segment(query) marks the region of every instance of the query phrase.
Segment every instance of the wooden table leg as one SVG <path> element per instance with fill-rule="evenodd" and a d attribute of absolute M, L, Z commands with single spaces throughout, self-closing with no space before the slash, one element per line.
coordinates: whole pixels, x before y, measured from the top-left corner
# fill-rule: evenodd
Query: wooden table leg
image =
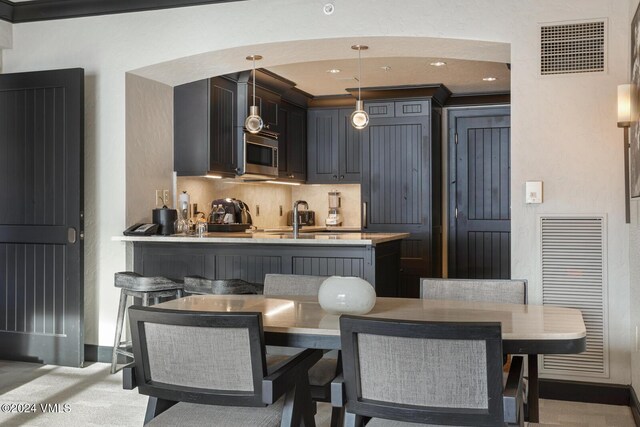
<path fill-rule="evenodd" d="M 539 423 L 539 394 L 538 371 L 538 354 L 529 354 L 527 358 L 528 360 L 528 416 L 528 422 L 533 423 Z"/>

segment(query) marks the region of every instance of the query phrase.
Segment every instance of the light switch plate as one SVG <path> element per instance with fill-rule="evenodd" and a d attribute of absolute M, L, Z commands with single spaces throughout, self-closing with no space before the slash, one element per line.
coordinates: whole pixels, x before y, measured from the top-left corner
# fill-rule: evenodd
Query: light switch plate
<path fill-rule="evenodd" d="M 525 186 L 526 198 L 526 204 L 539 204 L 543 202 L 543 188 L 542 181 L 527 181 Z"/>

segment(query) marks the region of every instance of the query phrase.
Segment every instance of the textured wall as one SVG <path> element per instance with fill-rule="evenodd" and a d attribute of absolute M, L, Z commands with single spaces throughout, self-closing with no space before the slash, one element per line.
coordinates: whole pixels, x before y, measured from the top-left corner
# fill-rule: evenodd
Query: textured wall
<path fill-rule="evenodd" d="M 206 61 L 182 60 L 170 65 L 176 82 L 186 75 L 198 76 L 218 69 L 220 74 L 246 67 L 245 56 L 258 51 L 266 57 L 263 65 L 351 56 L 350 45 L 365 40 L 370 45 L 369 56 L 385 54 L 396 41 L 398 55 L 445 56 L 460 57 L 487 54 L 512 63 L 512 275 L 530 279 L 531 302 L 540 302 L 540 275 L 537 220 L 540 213 L 605 213 L 608 218 L 608 326 L 612 351 L 610 378 L 597 381 L 630 383 L 629 342 L 629 231 L 624 222 L 620 135 L 615 116 L 616 85 L 628 81 L 630 2 L 599 0 L 532 1 L 406 0 L 401 6 L 384 0 L 335 0 L 336 13 L 324 17 L 319 3 L 290 0 L 249 1 L 157 11 L 13 25 L 13 50 L 3 50 L 3 72 L 84 66 L 87 76 L 86 119 L 86 178 L 87 223 L 86 286 L 100 288 L 100 298 L 87 303 L 86 320 L 97 325 L 97 335 L 88 335 L 88 342 L 111 346 L 118 295 L 112 284 L 113 272 L 125 268 L 125 246 L 109 239 L 125 227 L 125 72 L 143 69 L 140 74 L 167 77 L 167 68 L 153 65 L 201 54 Z M 603 18 L 608 18 L 608 71 L 604 73 L 551 77 L 538 77 L 539 23 Z M 524 204 L 524 181 L 533 179 L 544 180 L 546 202 L 535 207 Z M 510 44 L 510 58 L 505 54 L 504 46 Z"/>
<path fill-rule="evenodd" d="M 636 198 L 631 200 L 631 222 L 629 230 L 629 256 L 630 278 L 630 336 L 631 372 L 632 385 L 637 395 L 640 395 L 640 341 L 640 297 L 640 199 Z M 634 14 L 640 2 L 636 0 L 630 2 L 628 25 L 630 27 Z"/>

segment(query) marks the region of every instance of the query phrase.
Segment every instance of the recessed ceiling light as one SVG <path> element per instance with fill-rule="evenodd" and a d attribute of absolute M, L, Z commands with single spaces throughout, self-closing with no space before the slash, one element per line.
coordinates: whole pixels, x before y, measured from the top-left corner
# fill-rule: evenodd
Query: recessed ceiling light
<path fill-rule="evenodd" d="M 483 80 L 484 81 L 490 82 L 495 81 L 498 79 L 495 77 L 484 77 Z"/>
<path fill-rule="evenodd" d="M 391 67 L 389 66 L 382 66 L 381 69 L 386 72 L 387 72 L 391 71 Z"/>
<path fill-rule="evenodd" d="M 330 69 L 326 71 L 331 74 L 336 74 L 341 72 L 341 70 L 339 69 Z"/>
<path fill-rule="evenodd" d="M 323 7 L 323 11 L 325 14 L 326 15 L 332 15 L 335 10 L 335 6 L 331 3 L 326 3 Z"/>
<path fill-rule="evenodd" d="M 446 65 L 446 62 L 441 61 L 438 61 L 430 63 L 431 66 L 440 67 L 441 67 Z"/>

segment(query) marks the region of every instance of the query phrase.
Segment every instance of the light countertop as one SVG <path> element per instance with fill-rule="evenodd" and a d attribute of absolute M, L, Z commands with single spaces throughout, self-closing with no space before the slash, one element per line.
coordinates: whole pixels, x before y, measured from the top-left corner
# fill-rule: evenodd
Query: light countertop
<path fill-rule="evenodd" d="M 204 244 L 227 243 L 258 244 L 280 244 L 320 245 L 343 246 L 356 246 L 369 245 L 374 246 L 382 243 L 404 239 L 410 235 L 406 233 L 375 233 L 341 232 L 300 233 L 297 239 L 289 232 L 268 233 L 264 232 L 246 233 L 242 232 L 232 233 L 219 233 L 208 233 L 203 237 L 181 235 L 161 236 L 157 235 L 151 236 L 115 236 L 111 239 L 115 241 L 132 242 L 173 243 L 195 243 Z"/>
<path fill-rule="evenodd" d="M 581 312 L 575 309 L 550 306 L 501 304 L 480 302 L 395 298 L 382 298 L 378 297 L 372 311 L 366 317 L 430 321 L 479 322 L 501 322 L 503 339 L 510 340 L 569 340 L 584 339 L 586 331 Z M 259 295 L 199 295 L 174 300 L 157 305 L 154 307 L 192 311 L 258 311 L 263 313 L 264 329 L 269 332 L 276 332 L 321 335 L 339 335 L 339 316 L 327 313 L 320 307 L 315 297 L 288 296 L 270 298 Z"/>

